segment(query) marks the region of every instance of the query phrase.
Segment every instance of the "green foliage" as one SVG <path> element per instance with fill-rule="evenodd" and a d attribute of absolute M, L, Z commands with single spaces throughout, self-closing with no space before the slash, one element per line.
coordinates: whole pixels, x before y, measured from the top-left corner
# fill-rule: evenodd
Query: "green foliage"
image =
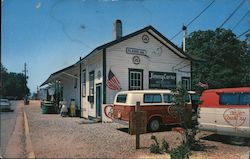
<path fill-rule="evenodd" d="M 198 59 L 202 59 L 207 62 L 193 62 L 192 65 L 193 78 L 192 83 L 193 87 L 192 88 L 196 90 L 201 88 L 195 85 L 200 81 L 204 83 L 208 83 L 210 89 L 211 88 L 236 87 L 243 86 L 250 86 L 250 52 L 249 45 L 247 45 L 247 41 L 249 41 L 249 35 L 246 41 L 241 41 L 237 39 L 235 35 L 231 30 L 221 29 L 217 29 L 214 31 L 210 30 L 204 31 L 196 31 L 190 34 L 187 39 L 187 43 L 186 47 L 187 49 L 187 53 Z"/>
<path fill-rule="evenodd" d="M 162 150 L 167 153 L 169 152 L 169 146 L 168 142 L 164 139 L 163 138 L 162 145 Z"/>
<path fill-rule="evenodd" d="M 168 142 L 164 139 L 163 139 L 161 148 L 160 145 L 156 137 L 157 136 L 152 135 L 151 138 L 151 139 L 155 142 L 151 144 L 150 147 L 150 152 L 152 153 L 159 154 L 163 152 L 161 151 L 168 153 L 169 151 L 169 146 Z"/>
<path fill-rule="evenodd" d="M 156 154 L 160 154 L 161 152 L 160 146 L 154 143 L 153 142 L 150 146 L 150 152 Z"/>
<path fill-rule="evenodd" d="M 182 144 L 176 148 L 171 150 L 170 153 L 170 155 L 171 159 L 183 159 L 188 158 L 189 154 L 190 156 L 190 151 L 189 147 L 185 144 Z"/>
<path fill-rule="evenodd" d="M 28 96 L 30 91 L 26 84 L 27 83 L 27 79 L 26 81 L 24 74 L 20 73 L 14 73 L 12 72 L 8 73 L 6 68 L 2 65 L 1 66 L 1 84 L 0 91 L 2 96 L 5 97 L 14 97 L 18 99 L 22 99 L 25 95 L 25 91 L 26 92 Z"/>

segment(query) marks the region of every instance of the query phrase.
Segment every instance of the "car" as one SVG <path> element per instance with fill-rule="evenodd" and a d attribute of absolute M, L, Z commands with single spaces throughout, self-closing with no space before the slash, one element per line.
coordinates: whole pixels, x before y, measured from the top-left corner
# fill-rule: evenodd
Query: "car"
<path fill-rule="evenodd" d="M 11 106 L 11 104 L 9 100 L 7 99 L 0 99 L 0 111 L 14 111 L 14 110 Z"/>

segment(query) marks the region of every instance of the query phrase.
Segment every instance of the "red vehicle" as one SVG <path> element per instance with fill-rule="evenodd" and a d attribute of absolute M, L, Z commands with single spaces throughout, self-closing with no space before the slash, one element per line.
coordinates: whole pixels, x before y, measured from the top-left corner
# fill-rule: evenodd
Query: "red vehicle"
<path fill-rule="evenodd" d="M 171 97 L 172 99 L 172 94 L 170 90 L 139 90 L 137 91 L 124 91 L 117 93 L 117 94 L 114 101 L 113 114 L 114 119 L 118 119 L 127 122 L 129 122 L 129 115 L 131 111 L 134 111 L 136 103 L 136 102 L 140 102 L 140 110 L 145 111 L 147 112 L 147 116 L 148 128 L 152 131 L 157 131 L 160 127 L 160 125 L 168 125 L 179 124 L 182 122 L 178 116 L 178 114 L 173 111 L 174 104 L 172 102 Z M 191 120 L 192 112 L 192 107 L 190 97 L 188 100 L 187 112 L 189 112 L 186 114 L 187 120 Z"/>
<path fill-rule="evenodd" d="M 212 131 L 218 134 L 234 136 L 239 137 L 250 137 L 250 124 L 249 120 L 250 110 L 250 87 L 244 87 L 240 88 L 231 88 L 215 89 L 207 90 L 203 92 L 200 99 L 202 103 L 198 107 L 199 119 L 198 117 L 199 127 L 202 130 Z"/>

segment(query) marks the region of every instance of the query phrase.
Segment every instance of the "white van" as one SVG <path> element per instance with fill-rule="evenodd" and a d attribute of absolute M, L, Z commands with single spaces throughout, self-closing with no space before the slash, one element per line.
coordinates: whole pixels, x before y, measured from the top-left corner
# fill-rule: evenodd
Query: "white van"
<path fill-rule="evenodd" d="M 171 90 L 138 90 L 134 91 L 122 91 L 117 93 L 114 101 L 113 114 L 113 118 L 128 122 L 129 120 L 129 115 L 131 111 L 134 111 L 136 103 L 136 102 L 140 102 L 140 110 L 146 111 L 147 112 L 147 116 L 148 128 L 152 131 L 157 131 L 160 127 L 160 125 L 166 125 L 179 124 L 181 123 L 180 119 L 177 115 L 177 113 L 173 111 L 174 104 L 172 102 L 172 94 Z M 188 113 L 186 115 L 188 120 L 191 120 L 192 111 L 192 107 L 190 98 L 188 99 L 187 110 Z"/>

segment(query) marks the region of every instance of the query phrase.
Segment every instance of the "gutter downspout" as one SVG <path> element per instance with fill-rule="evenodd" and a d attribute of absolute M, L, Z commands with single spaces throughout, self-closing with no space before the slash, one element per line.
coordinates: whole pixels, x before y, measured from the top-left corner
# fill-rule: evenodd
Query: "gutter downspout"
<path fill-rule="evenodd" d="M 80 56 L 80 60 L 79 63 L 80 61 L 79 69 L 80 73 L 79 71 L 79 97 L 80 95 L 79 100 L 80 114 L 80 119 L 82 116 L 82 111 L 81 104 L 82 106 L 81 101 L 81 96 L 82 98 L 81 91 L 81 87 L 82 89 L 81 84 L 81 71 L 82 73 L 81 68 L 82 70 L 81 65 L 81 58 Z"/>

